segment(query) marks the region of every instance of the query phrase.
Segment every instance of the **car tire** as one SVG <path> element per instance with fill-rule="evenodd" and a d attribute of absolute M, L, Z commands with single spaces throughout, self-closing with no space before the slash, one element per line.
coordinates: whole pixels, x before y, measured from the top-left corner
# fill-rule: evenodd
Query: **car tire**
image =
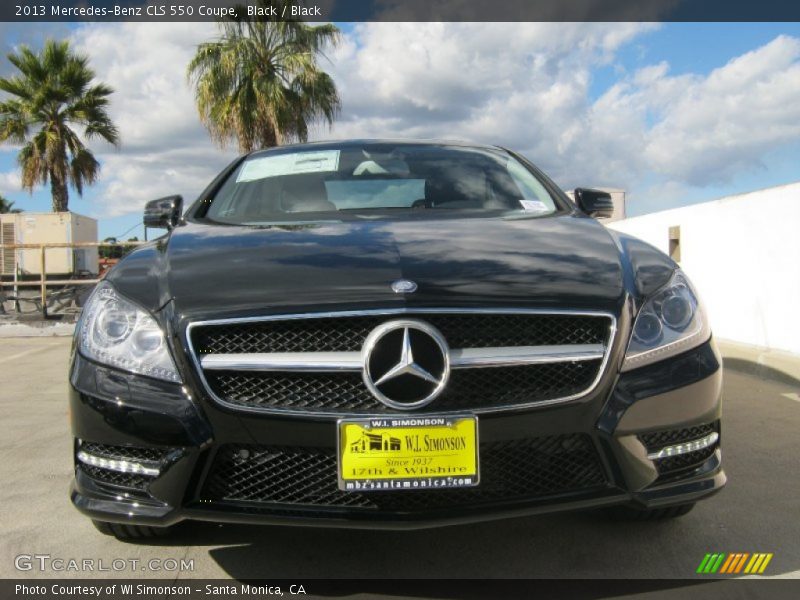
<path fill-rule="evenodd" d="M 691 511 L 695 505 L 694 503 L 687 503 L 678 505 L 649 509 L 639 509 L 625 506 L 613 507 L 608 510 L 608 514 L 613 520 L 628 521 L 656 521 L 677 518 L 685 515 Z"/>
<path fill-rule="evenodd" d="M 137 525 L 131 525 L 92 520 L 93 524 L 97 530 L 105 535 L 113 536 L 120 540 L 129 541 L 143 540 L 157 538 L 167 535 L 170 531 L 170 527 L 157 527 Z"/>

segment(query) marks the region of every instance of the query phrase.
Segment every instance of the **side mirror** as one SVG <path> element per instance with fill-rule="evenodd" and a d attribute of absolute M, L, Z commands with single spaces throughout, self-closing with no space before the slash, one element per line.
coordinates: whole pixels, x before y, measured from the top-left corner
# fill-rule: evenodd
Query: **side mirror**
<path fill-rule="evenodd" d="M 575 200 L 579 208 L 588 215 L 595 218 L 607 218 L 612 216 L 614 211 L 614 206 L 612 198 L 610 194 L 601 190 L 582 188 L 576 188 L 574 191 Z"/>
<path fill-rule="evenodd" d="M 183 199 L 180 195 L 173 195 L 149 201 L 145 206 L 143 222 L 145 227 L 173 229 L 181 219 Z"/>

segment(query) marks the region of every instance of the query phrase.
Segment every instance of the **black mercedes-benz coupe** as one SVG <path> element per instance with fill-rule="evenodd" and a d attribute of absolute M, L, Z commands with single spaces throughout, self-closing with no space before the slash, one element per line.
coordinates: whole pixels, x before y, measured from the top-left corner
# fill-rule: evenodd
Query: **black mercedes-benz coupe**
<path fill-rule="evenodd" d="M 614 208 L 608 193 L 577 188 L 574 202 L 526 159 L 506 149 L 457 143 L 358 140 L 287 146 L 248 154 L 231 163 L 184 213 L 179 195 L 156 200 L 146 205 L 145 225 L 166 228 L 169 233 L 129 253 L 94 291 L 78 322 L 69 377 L 75 472 L 71 501 L 104 532 L 127 538 L 154 535 L 183 520 L 384 528 L 427 527 L 561 510 L 602 507 L 633 518 L 677 517 L 725 485 L 720 448 L 721 364 L 698 293 L 674 261 L 648 244 L 606 228 L 594 218 L 608 216 Z"/>

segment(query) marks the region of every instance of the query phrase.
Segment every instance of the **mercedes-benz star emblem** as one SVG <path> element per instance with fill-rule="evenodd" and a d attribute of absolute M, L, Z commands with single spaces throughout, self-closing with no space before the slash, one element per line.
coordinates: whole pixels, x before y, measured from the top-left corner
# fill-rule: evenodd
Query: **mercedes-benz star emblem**
<path fill-rule="evenodd" d="M 396 293 L 412 293 L 416 291 L 418 286 L 415 282 L 410 280 L 405 279 L 401 279 L 393 282 L 391 285 L 392 290 Z"/>
<path fill-rule="evenodd" d="M 363 368 L 363 378 L 366 386 L 378 400 L 389 407 L 402 410 L 422 407 L 429 403 L 443 391 L 449 377 L 449 351 L 445 339 L 436 328 L 422 321 L 409 319 L 390 321 L 375 328 L 366 339 L 362 350 Z"/>

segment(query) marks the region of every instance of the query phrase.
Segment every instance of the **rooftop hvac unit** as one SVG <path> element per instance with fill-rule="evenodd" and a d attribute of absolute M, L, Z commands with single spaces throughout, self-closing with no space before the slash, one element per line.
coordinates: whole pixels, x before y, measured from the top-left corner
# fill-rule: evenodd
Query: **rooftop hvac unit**
<path fill-rule="evenodd" d="M 0 214 L 0 229 L 2 236 L 0 244 L 43 244 L 93 242 L 97 242 L 97 220 L 71 212 L 49 213 L 24 213 Z M 98 273 L 98 247 L 88 248 L 51 248 L 46 250 L 46 266 L 47 275 L 70 275 L 79 271 L 88 271 L 94 274 Z M 16 267 L 22 275 L 41 275 L 40 256 L 40 249 L 22 249 L 18 250 L 2 249 L 0 260 L 3 275 L 13 275 Z"/>
<path fill-rule="evenodd" d="M 13 275 L 16 266 L 15 255 L 15 250 L 11 249 L 0 248 L 0 274 L 6 274 Z M 6 244 L 12 244 L 16 243 L 15 229 L 16 229 L 14 220 L 10 220 L 0 223 L 0 246 Z"/>

